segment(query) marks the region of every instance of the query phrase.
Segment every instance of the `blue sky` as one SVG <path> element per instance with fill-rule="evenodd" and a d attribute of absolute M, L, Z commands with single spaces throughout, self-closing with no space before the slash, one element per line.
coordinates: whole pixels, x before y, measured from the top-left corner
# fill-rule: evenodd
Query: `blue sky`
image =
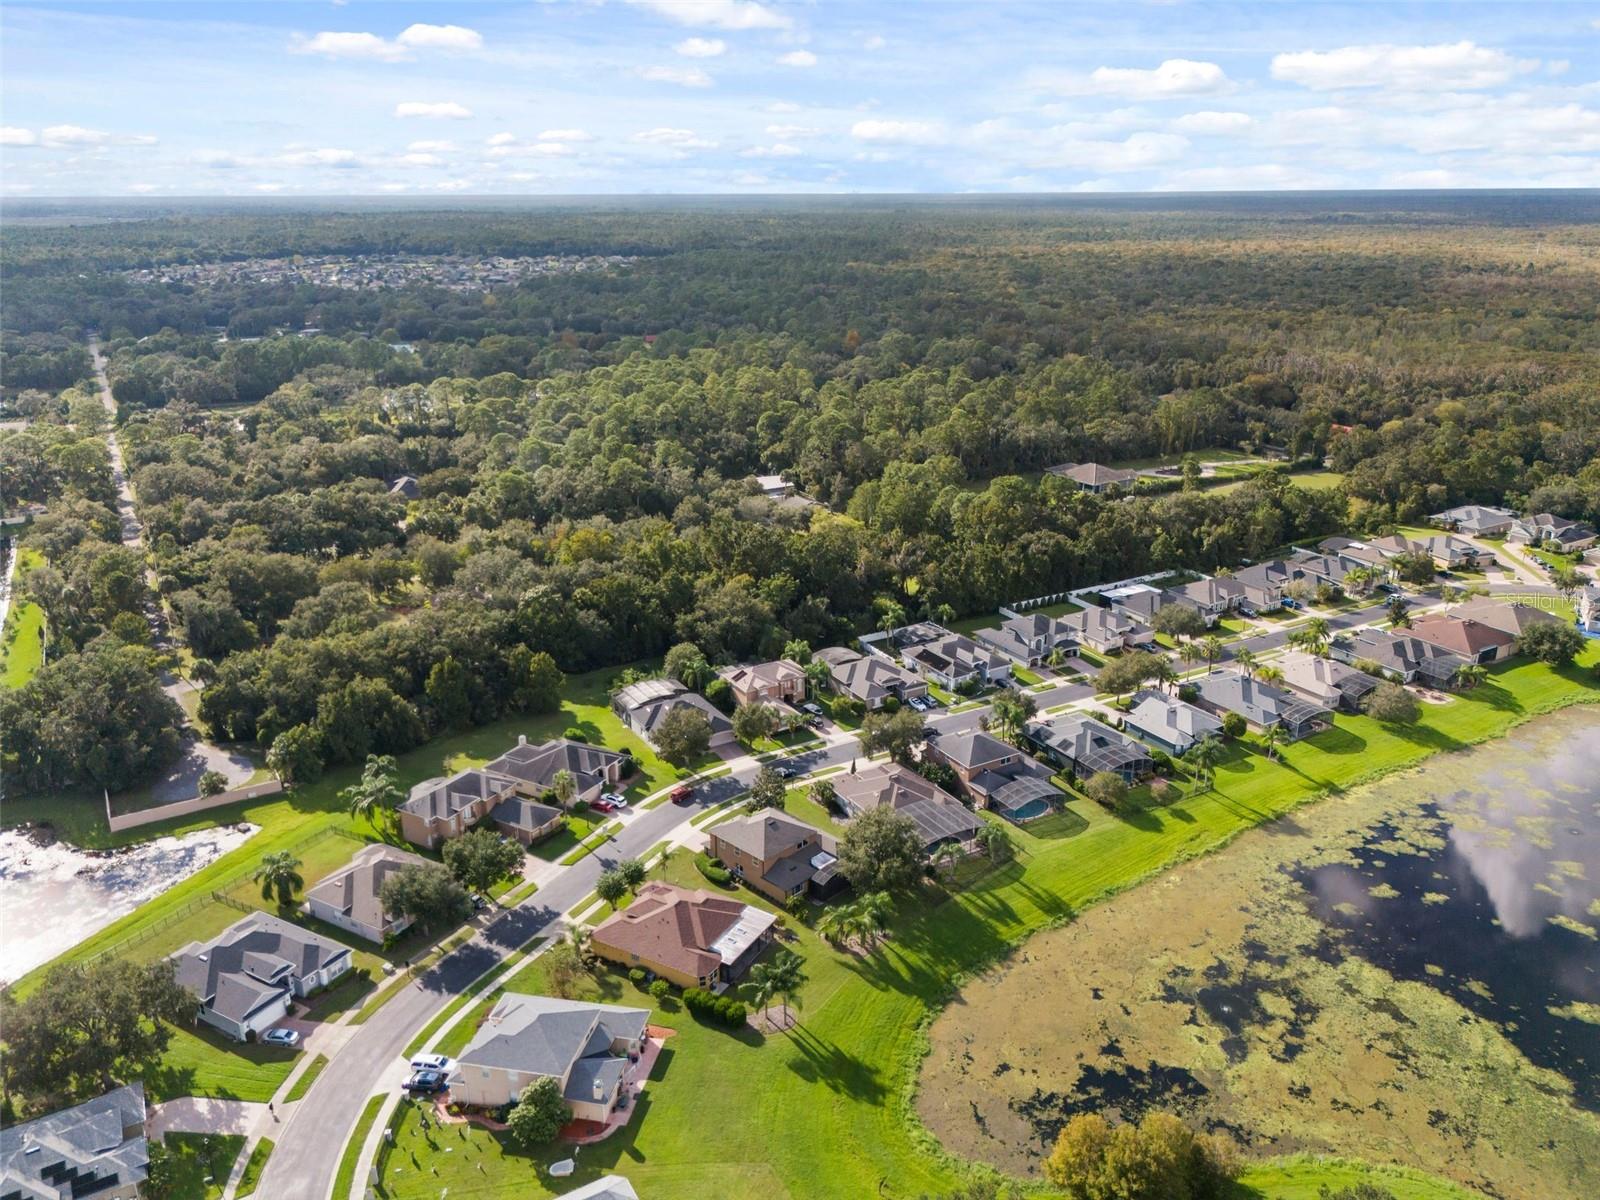
<path fill-rule="evenodd" d="M 1134 191 L 1298 188 L 1600 186 L 1600 4 L 1023 3 L 736 0 L 581 0 L 488 4 L 344 2 L 0 4 L 0 186 L 8 195 L 391 194 Z"/>

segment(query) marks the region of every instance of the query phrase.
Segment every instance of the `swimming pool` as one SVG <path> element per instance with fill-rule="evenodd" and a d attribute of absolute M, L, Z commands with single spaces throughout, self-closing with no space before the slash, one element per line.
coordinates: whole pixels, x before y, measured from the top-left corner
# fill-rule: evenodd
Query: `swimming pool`
<path fill-rule="evenodd" d="M 1008 819 L 1016 823 L 1023 823 L 1040 818 L 1050 813 L 1053 806 L 1045 799 L 1032 799 L 1012 810 L 1003 811 L 1003 815 Z"/>

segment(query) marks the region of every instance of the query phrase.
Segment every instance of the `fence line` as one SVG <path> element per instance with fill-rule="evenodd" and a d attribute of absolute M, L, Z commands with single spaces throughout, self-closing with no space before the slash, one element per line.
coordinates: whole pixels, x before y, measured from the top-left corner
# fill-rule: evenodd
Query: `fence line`
<path fill-rule="evenodd" d="M 253 867 L 237 872 L 221 881 L 208 893 L 191 899 L 174 911 L 163 916 L 150 925 L 84 957 L 83 962 L 91 963 L 112 954 L 119 954 L 153 939 L 160 933 L 210 904 L 219 903 L 247 914 L 262 910 L 231 895 L 232 891 L 253 875 Z M 324 827 L 302 837 L 282 848 L 286 852 L 295 853 L 333 837 L 342 837 L 362 845 L 368 844 L 364 838 L 342 827 Z"/>
<path fill-rule="evenodd" d="M 243 801 L 281 793 L 285 789 L 280 781 L 272 781 L 225 791 L 209 797 L 197 797 L 118 816 L 112 814 L 109 793 L 105 794 L 106 815 L 109 828 L 114 833 L 169 819 L 196 814 Z"/>

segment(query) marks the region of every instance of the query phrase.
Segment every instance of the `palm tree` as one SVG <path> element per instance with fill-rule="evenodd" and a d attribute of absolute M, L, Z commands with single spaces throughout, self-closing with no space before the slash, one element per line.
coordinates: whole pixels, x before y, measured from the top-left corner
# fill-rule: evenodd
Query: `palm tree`
<path fill-rule="evenodd" d="M 804 665 L 807 693 L 810 698 L 814 699 L 830 686 L 831 679 L 831 670 L 828 663 L 814 659 Z"/>
<path fill-rule="evenodd" d="M 837 945 L 848 940 L 853 932 L 853 922 L 854 914 L 850 905 L 834 905 L 827 908 L 818 916 L 814 927 L 817 934 L 830 944 Z"/>
<path fill-rule="evenodd" d="M 1222 745 L 1215 736 L 1207 736 L 1192 745 L 1185 756 L 1186 760 L 1193 764 L 1198 774 L 1206 781 L 1208 789 L 1214 786 L 1214 769 L 1222 754 Z"/>
<path fill-rule="evenodd" d="M 975 840 L 984 850 L 992 862 L 996 863 L 1007 860 L 1015 850 L 1010 834 L 998 821 L 987 821 L 975 836 Z"/>
<path fill-rule="evenodd" d="M 1305 628 L 1313 637 L 1316 642 L 1324 645 L 1329 641 L 1331 634 L 1331 627 L 1327 619 L 1320 617 L 1314 617 L 1306 623 Z"/>
<path fill-rule="evenodd" d="M 1283 678 L 1283 672 L 1277 667 L 1269 664 L 1260 668 L 1256 673 L 1256 677 L 1261 683 L 1272 684 L 1280 682 Z"/>
<path fill-rule="evenodd" d="M 807 981 L 800 956 L 781 946 L 771 959 L 752 968 L 750 975 L 757 996 L 764 1009 L 774 994 L 782 999 L 784 1026 L 789 1025 L 789 1007 L 798 1007 L 795 996 Z"/>
<path fill-rule="evenodd" d="M 936 870 L 946 869 L 949 876 L 954 875 L 956 865 L 963 859 L 964 853 L 959 844 L 952 842 L 943 842 L 932 856 L 932 864 Z"/>
<path fill-rule="evenodd" d="M 878 606 L 882 614 L 877 627 L 881 632 L 889 632 L 904 625 L 907 621 L 904 607 L 892 599 L 881 599 Z"/>
<path fill-rule="evenodd" d="M 1179 674 L 1168 657 L 1161 656 L 1153 668 L 1153 678 L 1159 687 L 1175 690 L 1177 684 L 1179 680 Z"/>
<path fill-rule="evenodd" d="M 811 649 L 809 643 L 803 639 L 791 639 L 784 644 L 783 651 L 783 658 L 802 665 L 807 664 L 811 657 Z"/>
<path fill-rule="evenodd" d="M 251 878 L 261 884 L 261 895 L 263 900 L 272 899 L 275 893 L 280 908 L 293 904 L 295 893 L 304 888 L 304 878 L 297 872 L 302 862 L 287 850 L 266 854 Z"/>
<path fill-rule="evenodd" d="M 1246 646 L 1235 652 L 1234 659 L 1237 666 L 1242 673 L 1254 677 L 1258 659 L 1256 654 Z"/>
<path fill-rule="evenodd" d="M 879 935 L 886 929 L 893 914 L 893 904 L 888 892 L 878 891 L 865 894 L 855 904 L 867 948 L 872 949 L 875 945 Z"/>
<path fill-rule="evenodd" d="M 1367 594 L 1374 580 L 1376 573 L 1374 569 L 1366 566 L 1357 566 L 1346 572 L 1342 581 L 1346 590 L 1353 594 L 1363 596 Z"/>
<path fill-rule="evenodd" d="M 1266 727 L 1263 731 L 1262 738 L 1263 747 L 1269 760 L 1274 760 L 1276 756 L 1276 748 L 1282 737 L 1281 727 L 1275 724 Z"/>
<path fill-rule="evenodd" d="M 1179 658 L 1187 665 L 1191 666 L 1205 657 L 1205 652 L 1201 645 L 1193 641 L 1188 641 L 1179 647 L 1178 652 Z"/>
<path fill-rule="evenodd" d="M 1201 644 L 1207 664 L 1208 671 L 1213 664 L 1224 655 L 1224 645 L 1220 637 L 1213 634 L 1204 638 Z"/>
<path fill-rule="evenodd" d="M 1058 645 L 1051 650 L 1045 661 L 1050 666 L 1054 668 L 1058 668 L 1065 664 L 1068 657 L 1066 651 L 1062 647 Z"/>
<path fill-rule="evenodd" d="M 1487 669 L 1478 663 L 1468 663 L 1458 668 L 1455 673 L 1454 679 L 1462 688 L 1470 690 L 1484 681 L 1488 674 Z"/>
<path fill-rule="evenodd" d="M 351 817 L 365 817 L 376 827 L 378 813 L 390 810 L 400 803 L 402 796 L 396 781 L 396 762 L 393 756 L 369 755 L 364 766 L 361 780 L 342 790 L 338 796 L 348 804 Z"/>
<path fill-rule="evenodd" d="M 1032 696 L 1009 689 L 1004 689 L 994 697 L 991 706 L 991 721 L 995 729 L 1008 740 L 1015 742 L 1026 723 L 1037 711 L 1037 705 Z"/>
<path fill-rule="evenodd" d="M 572 773 L 564 768 L 557 771 L 551 779 L 551 791 L 563 809 L 569 807 L 572 803 L 576 794 L 576 780 Z"/>

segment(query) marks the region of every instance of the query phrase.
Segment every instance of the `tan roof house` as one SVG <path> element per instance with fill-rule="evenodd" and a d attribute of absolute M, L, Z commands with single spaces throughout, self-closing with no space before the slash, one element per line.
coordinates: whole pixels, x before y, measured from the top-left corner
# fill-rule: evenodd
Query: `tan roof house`
<path fill-rule="evenodd" d="M 549 792 L 558 773 L 564 770 L 572 777 L 574 785 L 573 802 L 592 802 L 606 790 L 620 784 L 630 759 L 624 754 L 577 740 L 561 738 L 530 744 L 525 736 L 519 736 L 517 744 L 485 766 L 486 772 L 516 780 L 518 794 L 531 799 L 541 799 Z"/>
<path fill-rule="evenodd" d="M 710 831 L 709 852 L 751 888 L 780 903 L 800 894 L 825 899 L 843 889 L 845 879 L 835 871 L 837 846 L 833 838 L 806 824 L 777 810 L 761 810 L 712 827 Z"/>
<path fill-rule="evenodd" d="M 1515 651 L 1516 637 L 1470 617 L 1464 618 L 1452 614 L 1419 617 L 1413 623 L 1410 631 L 1413 636 L 1456 654 L 1473 663 L 1487 663 L 1509 658 Z"/>
<path fill-rule="evenodd" d="M 1117 469 L 1093 462 L 1079 464 L 1075 463 L 1063 463 L 1049 468 L 1049 473 L 1074 481 L 1083 491 L 1099 494 L 1114 486 L 1129 487 L 1137 477 L 1137 471 Z"/>
<path fill-rule="evenodd" d="M 891 698 L 899 702 L 926 696 L 928 692 L 928 682 L 896 663 L 877 655 L 864 655 L 844 648 L 836 647 L 819 651 L 815 657 L 829 665 L 831 687 L 836 692 L 861 702 L 870 710 L 878 710 Z"/>
<path fill-rule="evenodd" d="M 767 662 L 723 668 L 717 674 L 728 683 L 738 704 L 764 702 L 774 703 L 804 701 L 806 689 L 806 676 L 803 668 L 792 660 L 782 659 Z"/>
<path fill-rule="evenodd" d="M 379 896 L 384 879 L 406 867 L 425 865 L 426 859 L 389 845 L 373 844 L 358 851 L 347 865 L 324 878 L 307 892 L 305 910 L 312 916 L 372 942 L 382 943 L 387 937 L 398 935 L 411 925 L 412 918 L 401 915 L 392 916 L 384 912 Z"/>
<path fill-rule="evenodd" d="M 446 778 L 425 781 L 413 788 L 406 802 L 398 810 L 402 835 L 414 844 L 434 849 L 450 838 L 457 837 L 487 818 L 492 819 L 498 829 L 527 845 L 546 837 L 562 826 L 561 810 L 534 802 L 523 796 L 524 781 L 481 768 L 469 768 Z"/>
<path fill-rule="evenodd" d="M 692 891 L 652 880 L 641 887 L 632 905 L 606 919 L 591 934 L 590 945 L 595 954 L 628 969 L 642 967 L 681 987 L 717 988 L 740 978 L 771 940 L 776 915 L 737 900 L 703 890 Z"/>

